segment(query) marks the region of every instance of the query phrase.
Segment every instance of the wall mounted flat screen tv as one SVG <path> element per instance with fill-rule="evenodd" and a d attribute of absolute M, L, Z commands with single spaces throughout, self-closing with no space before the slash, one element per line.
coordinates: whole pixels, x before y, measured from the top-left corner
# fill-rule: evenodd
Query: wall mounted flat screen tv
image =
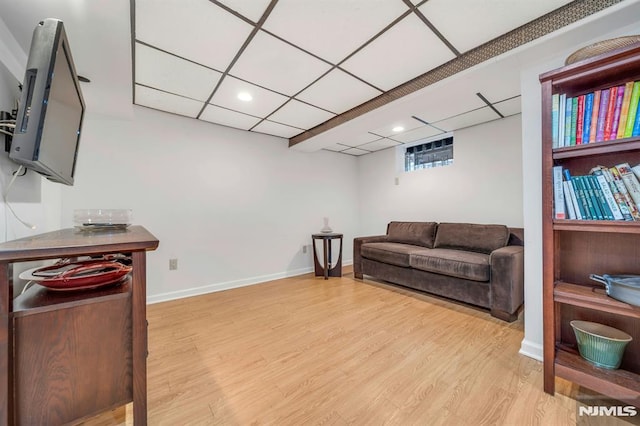
<path fill-rule="evenodd" d="M 13 161 L 39 173 L 53 181 L 68 185 L 73 185 L 85 105 L 63 22 L 56 19 L 49 18 L 40 22 L 35 28 L 32 39 L 12 143 L 9 156 Z"/>

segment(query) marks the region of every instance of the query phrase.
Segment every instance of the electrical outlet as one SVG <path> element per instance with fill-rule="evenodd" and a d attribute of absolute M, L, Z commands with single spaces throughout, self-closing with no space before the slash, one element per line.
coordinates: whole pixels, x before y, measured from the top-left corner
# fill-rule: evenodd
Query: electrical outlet
<path fill-rule="evenodd" d="M 307 253 L 307 245 L 303 245 L 302 248 L 302 253 L 305 254 Z"/>
<path fill-rule="evenodd" d="M 177 270 L 178 268 L 178 259 L 169 259 L 169 270 Z"/>

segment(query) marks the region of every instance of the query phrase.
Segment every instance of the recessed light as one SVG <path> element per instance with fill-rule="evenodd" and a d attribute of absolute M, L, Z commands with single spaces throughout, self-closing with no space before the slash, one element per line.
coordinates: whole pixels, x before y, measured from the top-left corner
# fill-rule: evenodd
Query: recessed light
<path fill-rule="evenodd" d="M 405 128 L 401 126 L 397 126 L 393 128 L 392 131 L 397 133 L 398 132 L 402 132 L 404 129 Z"/>
<path fill-rule="evenodd" d="M 241 92 L 237 94 L 238 99 L 239 99 L 246 102 L 251 101 L 253 98 L 251 94 L 247 92 Z"/>

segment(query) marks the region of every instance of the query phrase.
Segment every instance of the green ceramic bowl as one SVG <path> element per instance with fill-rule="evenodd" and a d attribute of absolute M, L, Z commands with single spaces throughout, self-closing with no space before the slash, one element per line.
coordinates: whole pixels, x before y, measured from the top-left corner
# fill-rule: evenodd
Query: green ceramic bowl
<path fill-rule="evenodd" d="M 585 321 L 574 320 L 570 322 L 577 340 L 579 352 L 582 357 L 591 363 L 599 367 L 610 369 L 616 369 L 620 366 L 625 347 L 632 340 L 631 336 L 620 330 L 602 324 Z"/>

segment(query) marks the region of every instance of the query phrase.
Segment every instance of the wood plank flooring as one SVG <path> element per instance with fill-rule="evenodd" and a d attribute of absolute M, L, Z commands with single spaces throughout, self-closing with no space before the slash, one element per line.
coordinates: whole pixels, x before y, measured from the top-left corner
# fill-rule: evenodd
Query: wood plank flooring
<path fill-rule="evenodd" d="M 325 280 L 307 275 L 149 306 L 148 417 L 150 425 L 478 425 L 547 425 L 628 424 L 619 419 L 578 418 L 576 398 L 585 390 L 559 379 L 555 398 L 542 391 L 542 363 L 518 354 L 523 335 L 523 319 L 510 324 L 491 317 L 488 312 L 370 280 L 355 280 L 349 269 L 344 277 Z M 130 405 L 86 421 L 86 425 L 133 424 Z"/>

